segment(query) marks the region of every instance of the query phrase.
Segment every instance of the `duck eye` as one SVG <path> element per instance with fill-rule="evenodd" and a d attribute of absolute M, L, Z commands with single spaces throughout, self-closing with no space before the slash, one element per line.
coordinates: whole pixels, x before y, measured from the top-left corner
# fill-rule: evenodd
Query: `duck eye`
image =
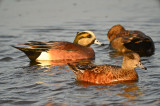
<path fill-rule="evenodd" d="M 91 38 L 91 35 L 90 34 L 86 37 Z"/>

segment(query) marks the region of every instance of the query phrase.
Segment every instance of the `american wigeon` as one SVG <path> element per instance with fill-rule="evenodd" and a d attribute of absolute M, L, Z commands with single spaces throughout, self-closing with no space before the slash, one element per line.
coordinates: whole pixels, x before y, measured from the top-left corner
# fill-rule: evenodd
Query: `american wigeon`
<path fill-rule="evenodd" d="M 119 52 L 128 52 L 133 51 L 131 52 L 136 52 L 141 56 L 149 56 L 153 54 L 155 50 L 155 47 L 153 41 L 150 37 L 146 35 L 142 32 L 137 30 L 125 30 L 125 29 L 122 25 L 118 24 L 119 25 L 114 25 L 108 32 L 107 37 L 110 43 L 111 47 L 115 49 Z"/>
<path fill-rule="evenodd" d="M 92 44 L 97 44 L 101 45 L 102 43 L 99 42 L 96 38 L 93 32 L 91 31 L 81 31 L 83 32 L 78 32 L 75 38 L 73 43 L 64 41 L 55 41 L 45 42 L 31 41 L 27 42 L 29 43 L 19 44 L 19 46 L 23 45 L 27 47 L 24 47 L 12 46 L 24 52 L 28 57 L 31 61 L 40 60 L 69 60 L 86 59 L 91 59 L 95 58 L 95 54 L 94 50 L 90 47 Z"/>
<path fill-rule="evenodd" d="M 120 66 L 110 65 L 96 65 L 92 64 L 86 65 L 73 65 L 68 63 L 68 65 L 74 73 L 76 77 L 76 80 L 80 81 L 84 81 L 92 83 L 101 84 L 107 84 L 120 82 L 129 81 L 136 81 L 138 80 L 138 76 L 135 70 L 136 67 L 139 67 L 146 70 L 146 67 L 145 67 L 141 64 L 140 57 L 137 53 L 127 53 L 123 58 L 123 62 L 121 68 Z"/>

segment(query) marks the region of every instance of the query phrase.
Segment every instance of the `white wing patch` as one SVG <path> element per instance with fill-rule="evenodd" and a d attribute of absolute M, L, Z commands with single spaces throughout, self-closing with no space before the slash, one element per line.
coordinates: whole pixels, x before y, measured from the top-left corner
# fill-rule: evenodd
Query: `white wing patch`
<path fill-rule="evenodd" d="M 50 54 L 46 52 L 42 52 L 38 58 L 36 59 L 39 60 L 51 60 L 50 55 Z"/>

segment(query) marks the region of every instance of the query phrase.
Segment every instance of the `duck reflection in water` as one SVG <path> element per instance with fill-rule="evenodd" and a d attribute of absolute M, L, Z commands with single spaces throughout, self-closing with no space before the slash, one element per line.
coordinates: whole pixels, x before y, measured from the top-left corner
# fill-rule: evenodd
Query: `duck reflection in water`
<path fill-rule="evenodd" d="M 123 92 L 117 93 L 117 95 L 128 98 L 128 102 L 131 101 L 137 100 L 139 98 L 136 98 L 142 95 L 143 95 L 143 89 L 140 89 L 137 85 L 137 83 L 124 83 L 125 87 L 118 89 Z"/>
<path fill-rule="evenodd" d="M 143 95 L 143 89 L 140 89 L 137 85 L 137 81 L 131 81 L 123 82 L 115 84 L 115 83 L 104 85 L 99 85 L 87 82 L 81 81 L 77 81 L 77 79 L 74 83 L 79 86 L 88 87 L 90 86 L 91 87 L 101 91 L 102 89 L 103 91 L 103 93 L 102 95 L 106 94 L 105 95 L 115 96 L 116 95 L 126 98 L 127 100 L 121 104 L 127 105 L 128 103 L 131 104 L 131 103 L 134 104 L 136 100 L 140 99 L 138 97 L 142 95 Z M 114 93 L 113 91 L 114 88 Z M 99 92 L 98 90 L 97 92 Z"/>
<path fill-rule="evenodd" d="M 30 61 L 29 67 L 30 65 L 30 67 L 35 66 L 39 66 L 39 68 L 47 67 L 50 68 L 57 66 L 67 66 L 67 63 L 74 64 L 84 64 L 82 65 L 86 64 L 90 64 L 95 60 L 91 59 L 81 59 L 77 60 L 53 60 L 47 61 L 49 60 L 34 61 Z"/>

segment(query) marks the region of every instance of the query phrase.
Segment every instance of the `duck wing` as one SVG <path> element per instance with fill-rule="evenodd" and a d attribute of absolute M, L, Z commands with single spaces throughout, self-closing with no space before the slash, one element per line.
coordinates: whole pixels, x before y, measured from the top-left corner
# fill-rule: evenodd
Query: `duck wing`
<path fill-rule="evenodd" d="M 92 64 L 83 65 L 77 64 L 75 65 L 68 63 L 67 64 L 72 71 L 77 75 L 80 73 L 84 73 L 84 71 L 88 70 L 92 71 L 95 67 L 96 69 L 96 65 Z"/>
<path fill-rule="evenodd" d="M 148 52 L 145 50 L 151 49 L 149 48 L 154 47 L 154 45 L 152 39 L 148 36 L 147 36 L 143 33 L 139 31 L 126 31 L 124 32 L 123 32 L 117 35 L 117 36 L 122 37 L 122 42 L 124 46 L 128 49 L 135 51 L 142 51 L 142 50 L 146 52 Z"/>
<path fill-rule="evenodd" d="M 68 63 L 68 66 L 72 69 L 74 73 L 80 73 L 78 72 L 83 73 L 85 72 L 83 71 L 90 71 L 98 74 L 99 73 L 106 73 L 114 71 L 115 72 L 121 68 L 120 66 L 108 65 L 94 65 L 94 64 L 80 65 L 81 64 L 73 65 Z"/>
<path fill-rule="evenodd" d="M 54 49 L 65 50 L 69 51 L 78 50 L 76 49 L 72 49 L 74 48 L 78 47 L 76 46 L 81 47 L 80 45 L 69 42 L 63 41 L 52 41 L 46 42 L 32 41 L 28 41 L 27 43 L 16 45 L 18 46 L 12 46 L 18 49 L 22 49 L 20 50 L 24 49 L 28 50 L 27 49 L 29 50 L 34 49 L 38 51 L 48 51 L 48 49 Z"/>
<path fill-rule="evenodd" d="M 67 42 L 55 41 L 45 42 L 33 41 L 29 41 L 29 42 L 22 44 L 17 45 L 15 46 L 13 45 L 11 46 L 17 49 L 18 49 L 26 54 L 31 61 L 35 61 L 38 56 L 39 58 L 39 56 L 42 52 L 46 52 L 50 50 L 51 49 L 55 49 L 69 51 L 75 51 L 79 49 L 76 47 L 80 47 L 82 46 L 73 43 Z"/>

